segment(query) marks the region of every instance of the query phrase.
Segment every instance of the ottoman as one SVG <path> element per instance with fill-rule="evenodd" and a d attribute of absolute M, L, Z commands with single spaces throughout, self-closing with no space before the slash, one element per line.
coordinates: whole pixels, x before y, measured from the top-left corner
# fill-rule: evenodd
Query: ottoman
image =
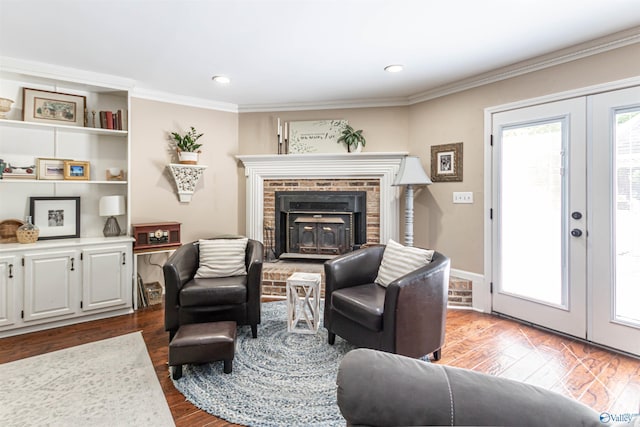
<path fill-rule="evenodd" d="M 182 364 L 188 364 L 206 363 L 224 360 L 224 373 L 231 373 L 235 347 L 236 321 L 215 322 L 181 325 L 169 345 L 168 365 L 173 367 L 173 379 L 177 380 L 182 377 Z"/>

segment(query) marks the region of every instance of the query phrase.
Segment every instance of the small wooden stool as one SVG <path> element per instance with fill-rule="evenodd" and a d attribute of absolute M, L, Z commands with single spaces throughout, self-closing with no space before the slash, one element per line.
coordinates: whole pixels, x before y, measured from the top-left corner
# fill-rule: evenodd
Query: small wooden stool
<path fill-rule="evenodd" d="M 181 325 L 169 345 L 169 366 L 173 366 L 173 379 L 177 380 L 182 377 L 182 364 L 206 363 L 224 360 L 224 374 L 232 373 L 232 363 L 235 351 L 236 327 L 236 321 L 215 322 Z"/>

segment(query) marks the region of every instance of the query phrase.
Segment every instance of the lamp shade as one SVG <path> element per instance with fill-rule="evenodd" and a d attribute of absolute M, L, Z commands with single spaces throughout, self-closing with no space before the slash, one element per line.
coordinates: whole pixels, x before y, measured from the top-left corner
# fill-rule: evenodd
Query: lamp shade
<path fill-rule="evenodd" d="M 425 185 L 432 184 L 432 182 L 425 172 L 418 157 L 412 156 L 408 156 L 403 158 L 399 171 L 392 185 L 396 186 L 405 185 Z"/>
<path fill-rule="evenodd" d="M 99 216 L 113 216 L 122 215 L 126 213 L 125 206 L 125 200 L 124 196 L 120 195 L 113 196 L 105 196 L 100 198 L 99 205 Z"/>

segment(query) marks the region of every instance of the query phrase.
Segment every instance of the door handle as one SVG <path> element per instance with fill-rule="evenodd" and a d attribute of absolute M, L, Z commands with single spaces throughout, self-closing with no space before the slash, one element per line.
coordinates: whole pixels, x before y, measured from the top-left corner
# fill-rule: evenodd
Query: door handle
<path fill-rule="evenodd" d="M 571 230 L 571 235 L 574 237 L 579 237 L 583 234 L 581 230 L 579 229 L 575 229 Z"/>

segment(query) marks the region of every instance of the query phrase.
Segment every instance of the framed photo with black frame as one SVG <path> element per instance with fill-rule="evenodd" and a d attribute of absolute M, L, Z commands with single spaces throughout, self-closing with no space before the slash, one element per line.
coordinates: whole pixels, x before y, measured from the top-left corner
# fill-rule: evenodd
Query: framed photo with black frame
<path fill-rule="evenodd" d="M 463 182 L 463 142 L 457 143 L 447 144 L 431 146 L 431 180 L 434 182 Z"/>
<path fill-rule="evenodd" d="M 33 223 L 40 229 L 39 240 L 44 240 L 70 238 L 76 238 L 80 237 L 80 197 L 30 197 L 30 213 Z"/>

